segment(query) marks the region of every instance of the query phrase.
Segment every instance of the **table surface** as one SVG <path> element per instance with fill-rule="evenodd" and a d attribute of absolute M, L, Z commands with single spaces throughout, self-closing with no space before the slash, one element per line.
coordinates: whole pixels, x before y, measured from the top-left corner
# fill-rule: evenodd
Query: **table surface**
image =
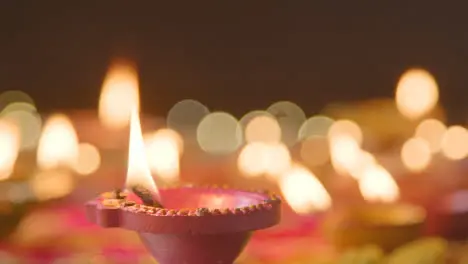
<path fill-rule="evenodd" d="M 135 234 L 129 231 L 117 229 L 105 229 L 92 225 L 86 221 L 82 207 L 78 205 L 56 205 L 37 210 L 24 219 L 9 243 L 0 244 L 0 263 L 57 264 L 94 263 L 98 264 L 125 263 L 157 263 L 148 254 Z M 333 263 L 338 254 L 320 235 L 316 218 L 308 217 L 286 221 L 281 226 L 256 233 L 236 263 L 243 264 L 266 264 Z M 468 247 L 458 245 L 451 248 L 456 248 L 457 252 L 468 252 Z M 456 261 L 452 263 L 465 263 Z"/>

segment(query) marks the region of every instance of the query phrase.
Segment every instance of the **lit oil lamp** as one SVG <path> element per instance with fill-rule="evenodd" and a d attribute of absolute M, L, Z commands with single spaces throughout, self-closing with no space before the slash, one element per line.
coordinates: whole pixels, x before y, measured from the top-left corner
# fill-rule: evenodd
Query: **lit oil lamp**
<path fill-rule="evenodd" d="M 361 192 L 365 199 L 373 203 L 366 204 L 358 206 L 338 209 L 330 214 L 330 218 L 328 223 L 333 229 L 332 239 L 336 246 L 340 248 L 345 248 L 373 244 L 381 246 L 385 250 L 391 250 L 399 246 L 417 238 L 422 234 L 423 229 L 426 219 L 426 213 L 423 208 L 412 204 L 402 203 L 396 202 L 399 196 L 399 190 L 391 175 L 382 167 L 377 164 L 373 164 L 364 169 L 359 180 L 359 185 Z"/>
<path fill-rule="evenodd" d="M 275 225 L 280 221 L 281 203 L 277 197 L 261 192 L 252 192 L 240 190 L 211 187 L 178 187 L 158 189 L 150 174 L 138 116 L 138 111 L 134 110 L 131 119 L 129 158 L 126 186 L 128 190 L 105 193 L 95 200 L 88 202 L 86 207 L 89 220 L 104 227 L 118 227 L 136 231 L 148 249 L 159 262 L 163 264 L 192 263 L 196 264 L 223 263 L 232 263 L 246 244 L 252 232 Z"/>

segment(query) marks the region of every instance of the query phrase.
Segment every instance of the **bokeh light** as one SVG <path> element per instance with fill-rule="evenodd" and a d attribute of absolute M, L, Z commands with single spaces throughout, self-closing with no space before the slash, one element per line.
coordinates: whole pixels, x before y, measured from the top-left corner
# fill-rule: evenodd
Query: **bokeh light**
<path fill-rule="evenodd" d="M 265 153 L 268 151 L 267 144 L 262 142 L 252 142 L 245 145 L 242 149 L 238 157 L 237 163 L 239 169 L 245 176 L 252 177 L 261 176 L 265 172 L 266 162 L 266 158 Z"/>
<path fill-rule="evenodd" d="M 302 141 L 301 145 L 300 154 L 301 158 L 307 165 L 312 166 L 319 166 L 324 164 L 328 162 L 330 158 L 330 154 L 329 143 L 326 137 L 322 136 L 310 136 Z"/>
<path fill-rule="evenodd" d="M 71 174 L 59 171 L 43 171 L 35 175 L 31 181 L 31 188 L 36 198 L 41 201 L 46 200 L 60 198 L 65 196 L 69 194 L 73 190 L 74 184 L 73 178 Z"/>
<path fill-rule="evenodd" d="M 359 163 L 360 155 L 362 150 L 360 148 L 356 140 L 352 137 L 348 135 L 340 135 L 334 137 L 329 141 L 330 145 L 330 149 L 331 159 L 333 167 L 337 173 L 342 174 L 347 174 L 355 168 Z"/>
<path fill-rule="evenodd" d="M 226 154 L 234 152 L 242 143 L 242 129 L 239 123 L 235 117 L 225 112 L 213 112 L 204 117 L 198 126 L 197 131 L 197 140 L 202 150 L 214 154 Z"/>
<path fill-rule="evenodd" d="M 31 104 L 23 102 L 14 102 L 9 104 L 5 107 L 3 109 L 0 113 L 0 115 L 10 112 L 19 111 L 21 111 L 36 112 L 37 110 L 35 106 Z"/>
<path fill-rule="evenodd" d="M 328 137 L 331 142 L 334 138 L 338 137 L 345 136 L 353 138 L 356 143 L 360 146 L 361 146 L 363 139 L 363 133 L 361 129 L 357 123 L 351 120 L 343 119 L 342 120 L 338 120 L 331 125 L 328 131 Z"/>
<path fill-rule="evenodd" d="M 266 115 L 261 115 L 253 118 L 247 125 L 245 129 L 245 139 L 248 143 L 252 142 L 256 142 L 275 143 L 281 141 L 281 128 L 279 124 L 276 119 L 270 116 Z"/>
<path fill-rule="evenodd" d="M 4 110 L 6 107 L 11 105 L 17 103 L 23 106 L 24 107 L 28 107 L 28 109 L 31 109 L 36 110 L 35 103 L 31 96 L 19 90 L 9 90 L 0 94 L 0 111 Z"/>
<path fill-rule="evenodd" d="M 267 108 L 267 112 L 271 113 L 278 121 L 281 128 L 282 134 L 282 140 L 286 145 L 291 146 L 297 142 L 297 135 L 299 130 L 301 126 L 306 120 L 306 116 L 303 110 L 296 104 L 292 102 L 288 101 L 281 101 L 273 104 Z"/>
<path fill-rule="evenodd" d="M 197 128 L 199 124 L 204 117 L 210 113 L 209 109 L 205 105 L 195 100 L 191 99 L 187 99 L 179 102 L 174 105 L 168 112 L 166 121 L 168 127 L 180 133 L 185 140 L 191 142 L 196 139 L 196 134 Z"/>
<path fill-rule="evenodd" d="M 350 166 L 349 165 L 348 171 L 349 175 L 353 177 L 354 179 L 358 180 L 363 176 L 365 172 L 369 167 L 374 166 L 377 162 L 374 156 L 370 153 L 363 150 L 362 150 L 356 154 L 357 158 L 354 159 L 355 163 Z"/>
<path fill-rule="evenodd" d="M 291 165 L 291 156 L 289 150 L 286 145 L 280 142 L 275 143 L 253 142 L 244 146 L 238 157 L 238 168 L 243 174 L 249 177 L 255 177 L 263 175 L 268 176 L 273 179 L 276 179 L 282 175 Z"/>
<path fill-rule="evenodd" d="M 129 144 L 128 153 L 127 170 L 125 186 L 128 188 L 132 188 L 136 186 L 141 186 L 159 195 L 158 189 L 154 180 L 151 174 L 150 166 L 148 161 L 147 148 L 145 145 L 141 128 L 140 115 L 138 108 L 134 108 L 131 112 L 130 127 Z"/>
<path fill-rule="evenodd" d="M 401 152 L 401 157 L 402 161 L 406 168 L 412 171 L 416 172 L 421 171 L 428 167 L 431 161 L 432 156 L 431 155 L 431 151 L 428 143 L 424 140 L 420 138 L 411 138 L 406 141 L 402 147 Z"/>
<path fill-rule="evenodd" d="M 37 145 L 41 134 L 42 126 L 42 119 L 38 113 L 34 111 L 28 110 L 18 110 L 9 108 L 11 109 L 7 111 L 3 110 L 0 114 L 0 118 L 11 122 L 15 124 L 18 128 L 20 135 L 20 150 L 27 150 L 34 149 Z"/>
<path fill-rule="evenodd" d="M 39 143 L 37 151 L 37 163 L 40 168 L 46 170 L 61 167 L 75 168 L 79 154 L 78 141 L 77 135 L 74 129 L 73 125 L 68 117 L 62 114 L 54 114 L 48 118 L 44 127 Z"/>
<path fill-rule="evenodd" d="M 400 192 L 398 187 L 392 176 L 386 169 L 381 166 L 377 164 L 373 164 L 372 166 L 368 166 L 364 171 L 362 176 L 359 180 L 359 187 L 362 194 L 366 201 L 373 202 L 381 202 L 388 203 L 395 202 L 400 197 Z"/>
<path fill-rule="evenodd" d="M 254 110 L 247 113 L 243 116 L 240 118 L 239 122 L 241 126 L 242 126 L 244 130 L 249 122 L 250 123 L 251 120 L 257 117 L 263 116 L 267 116 L 275 119 L 275 117 L 270 113 L 266 111 L 262 110 Z"/>
<path fill-rule="evenodd" d="M 0 181 L 6 179 L 10 176 L 13 171 L 14 165 L 18 156 L 20 139 L 19 138 L 19 133 L 17 127 L 12 123 L 0 120 Z"/>
<path fill-rule="evenodd" d="M 299 165 L 294 165 L 286 172 L 285 172 L 279 183 L 282 194 L 287 202 L 296 213 L 301 214 L 307 214 L 316 211 L 322 211 L 331 207 L 332 201 L 330 196 L 322 184 L 312 172 Z"/>
<path fill-rule="evenodd" d="M 457 126 L 452 126 L 448 127 L 442 139 L 441 150 L 442 154 L 448 158 L 454 160 L 459 160 L 464 158 L 468 156 L 468 131 L 464 127 L 456 125 Z"/>
<path fill-rule="evenodd" d="M 299 130 L 298 134 L 298 138 L 299 140 L 303 140 L 309 137 L 314 136 L 322 136 L 322 137 L 327 135 L 330 128 L 334 122 L 334 120 L 328 117 L 320 115 L 316 115 L 306 120 L 302 125 Z"/>
<path fill-rule="evenodd" d="M 131 111 L 136 106 L 138 109 L 140 104 L 139 92 L 138 75 L 135 68 L 130 64 L 122 62 L 112 64 L 105 78 L 99 100 L 99 104 L 98 111 L 101 122 L 106 126 L 117 129 L 125 127 L 129 124 Z"/>
<path fill-rule="evenodd" d="M 403 116 L 412 119 L 417 119 L 430 112 L 437 104 L 439 97 L 439 92 L 437 83 L 433 76 L 428 72 L 422 69 L 410 69 L 402 75 L 397 85 L 395 98 L 398 109 Z"/>
<path fill-rule="evenodd" d="M 447 129 L 446 125 L 440 121 L 436 119 L 424 119 L 416 128 L 414 137 L 422 139 L 426 141 L 432 153 L 436 153 L 440 151 L 442 139 Z"/>
<path fill-rule="evenodd" d="M 79 153 L 77 161 L 74 170 L 79 174 L 84 175 L 88 175 L 93 173 L 99 168 L 101 161 L 101 156 L 99 151 L 96 146 L 88 143 L 79 143 Z"/>
<path fill-rule="evenodd" d="M 145 137 L 145 143 L 149 166 L 152 172 L 161 178 L 168 182 L 173 182 L 178 180 L 179 173 L 180 169 L 179 162 L 180 157 L 183 151 L 183 139 L 177 132 L 171 129 L 161 129 Z"/>
<path fill-rule="evenodd" d="M 274 143 L 272 144 L 268 144 L 266 155 L 266 164 L 265 171 L 267 176 L 270 176 L 275 179 L 283 174 L 286 170 L 290 168 L 292 160 L 288 147 L 283 143 Z"/>

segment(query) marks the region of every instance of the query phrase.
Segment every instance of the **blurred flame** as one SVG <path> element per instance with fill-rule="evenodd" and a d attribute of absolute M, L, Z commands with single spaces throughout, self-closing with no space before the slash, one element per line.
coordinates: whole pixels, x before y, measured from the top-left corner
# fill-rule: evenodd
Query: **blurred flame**
<path fill-rule="evenodd" d="M 450 126 L 444 134 L 442 139 L 441 148 L 442 154 L 448 158 L 454 160 L 459 160 L 464 158 L 468 156 L 468 131 L 464 127 L 460 126 Z"/>
<path fill-rule="evenodd" d="M 265 154 L 268 150 L 267 148 L 267 144 L 262 142 L 251 142 L 244 146 L 241 151 L 238 157 L 238 167 L 241 172 L 248 176 L 254 177 L 262 175 L 265 171 L 266 163 L 267 163 Z"/>
<path fill-rule="evenodd" d="M 156 185 L 151 175 L 142 134 L 141 128 L 138 108 L 135 107 L 131 113 L 130 134 L 129 145 L 128 164 L 126 182 L 127 187 L 141 186 L 150 190 L 156 193 L 158 192 Z"/>
<path fill-rule="evenodd" d="M 101 121 L 105 125 L 112 128 L 121 128 L 128 125 L 132 108 L 137 107 L 139 110 L 139 100 L 138 79 L 136 71 L 134 68 L 127 64 L 118 63 L 111 66 L 104 81 L 99 102 L 99 116 Z"/>
<path fill-rule="evenodd" d="M 274 178 L 278 177 L 287 170 L 288 170 L 291 165 L 291 156 L 289 150 L 285 144 L 281 143 L 275 143 L 253 142 L 246 145 L 241 151 L 238 158 L 238 166 L 240 171 L 246 175 L 253 177 L 265 174 Z"/>
<path fill-rule="evenodd" d="M 13 171 L 16 160 L 18 156 L 20 140 L 19 136 L 19 132 L 16 126 L 9 122 L 0 120 L 0 180 L 6 179 L 10 176 Z"/>
<path fill-rule="evenodd" d="M 88 143 L 80 143 L 79 146 L 79 154 L 77 163 L 75 167 L 76 172 L 82 175 L 87 175 L 91 174 L 96 171 L 99 167 L 101 162 L 101 157 L 99 151 L 96 146 L 93 145 Z"/>
<path fill-rule="evenodd" d="M 361 146 L 363 139 L 363 133 L 361 129 L 357 123 L 353 121 L 345 119 L 343 119 L 335 122 L 331 125 L 328 131 L 328 136 L 329 140 L 334 140 L 334 138 L 342 136 L 345 136 L 353 138 L 356 143 L 360 146 Z"/>
<path fill-rule="evenodd" d="M 174 181 L 178 179 L 179 173 L 179 161 L 181 154 L 183 151 L 183 141 L 181 136 L 173 130 L 169 129 L 161 129 L 145 138 L 146 151 L 151 171 L 167 181 Z"/>
<path fill-rule="evenodd" d="M 437 104 L 439 96 L 438 86 L 433 76 L 427 71 L 420 69 L 411 69 L 404 73 L 400 79 L 397 85 L 395 98 L 398 110 L 405 116 L 411 119 L 416 119 L 430 112 Z"/>
<path fill-rule="evenodd" d="M 291 165 L 291 157 L 288 147 L 283 143 L 276 143 L 274 144 L 268 144 L 267 147 L 266 158 L 266 162 L 265 173 L 269 176 L 278 177 L 288 169 Z"/>
<path fill-rule="evenodd" d="M 50 169 L 63 166 L 68 167 L 75 167 L 79 153 L 77 136 L 73 126 L 69 118 L 62 114 L 55 114 L 48 118 L 46 122 L 41 136 L 39 142 L 37 153 L 37 162 L 40 169 Z"/>
<path fill-rule="evenodd" d="M 20 140 L 20 150 L 32 149 L 36 148 L 41 134 L 42 126 L 42 119 L 40 115 L 36 112 L 35 108 L 30 108 L 33 106 L 22 103 L 13 103 L 5 107 L 0 114 L 0 118 L 15 124 L 18 129 L 19 136 Z"/>
<path fill-rule="evenodd" d="M 73 191 L 74 184 L 72 175 L 69 173 L 58 171 L 42 171 L 35 175 L 31 182 L 31 187 L 35 195 L 38 200 L 44 200 L 60 198 L 65 196 Z"/>
<path fill-rule="evenodd" d="M 409 138 L 404 144 L 401 150 L 401 157 L 402 161 L 406 168 L 412 171 L 416 172 L 421 171 L 428 167 L 431 161 L 431 151 L 429 146 L 427 142 L 420 138 Z"/>
<path fill-rule="evenodd" d="M 446 125 L 440 121 L 436 119 L 426 119 L 421 122 L 416 128 L 414 137 L 423 139 L 427 142 L 432 153 L 436 153 L 440 151 L 442 139 L 447 129 Z"/>
<path fill-rule="evenodd" d="M 289 170 L 285 172 L 279 183 L 282 192 L 287 202 L 296 213 L 305 214 L 318 210 L 325 210 L 331 207 L 332 201 L 330 196 L 320 181 L 316 177 L 314 174 L 305 168 L 299 165 L 293 165 Z"/>
<path fill-rule="evenodd" d="M 383 202 L 388 203 L 396 201 L 400 196 L 399 189 L 396 183 L 389 172 L 384 168 L 377 164 L 373 164 L 372 166 L 368 166 L 364 171 L 362 176 L 359 180 L 359 186 L 361 193 L 365 199 L 365 200 L 375 202 Z"/>
<path fill-rule="evenodd" d="M 357 180 L 358 180 L 363 176 L 365 171 L 367 168 L 376 164 L 376 160 L 374 156 L 371 153 L 361 150 L 357 155 L 356 163 L 351 166 L 350 167 L 348 172 L 350 176 L 351 176 Z"/>
<path fill-rule="evenodd" d="M 333 137 L 330 141 L 330 149 L 332 165 L 337 172 L 341 174 L 345 174 L 348 173 L 355 168 L 356 165 L 359 164 L 359 160 L 361 152 L 359 145 L 354 138 L 348 135 L 338 135 L 340 136 Z"/>

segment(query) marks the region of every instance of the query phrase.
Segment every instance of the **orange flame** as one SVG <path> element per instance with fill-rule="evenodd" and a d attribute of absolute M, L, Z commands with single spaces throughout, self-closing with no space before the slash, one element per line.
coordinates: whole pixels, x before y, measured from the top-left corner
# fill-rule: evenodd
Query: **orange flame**
<path fill-rule="evenodd" d="M 4 121 L 0 121 L 0 180 L 6 179 L 10 176 L 13 171 L 14 165 L 16 161 L 18 154 L 20 145 L 19 132 L 16 126 L 8 122 Z"/>
<path fill-rule="evenodd" d="M 68 168 L 75 168 L 79 153 L 77 136 L 71 121 L 64 114 L 54 114 L 47 120 L 40 138 L 37 153 L 37 162 L 40 169 L 51 169 L 64 166 Z"/>
<path fill-rule="evenodd" d="M 127 126 L 129 123 L 132 108 L 136 106 L 139 110 L 139 100 L 138 79 L 136 70 L 128 64 L 119 63 L 111 66 L 104 81 L 99 102 L 99 116 L 104 125 L 113 128 L 121 128 Z"/>
<path fill-rule="evenodd" d="M 299 214 L 305 214 L 319 210 L 325 210 L 331 207 L 332 201 L 330 196 L 320 181 L 316 177 L 315 175 L 304 167 L 297 165 L 293 165 L 283 176 L 279 182 L 281 190 L 285 198 L 285 199 L 294 211 Z"/>
<path fill-rule="evenodd" d="M 264 175 L 270 176 L 276 178 L 286 171 L 291 165 L 291 156 L 288 148 L 282 143 L 273 143 L 255 142 L 248 143 L 241 151 L 237 161 L 239 170 L 246 176 L 254 177 Z"/>
<path fill-rule="evenodd" d="M 126 184 L 126 187 L 141 186 L 150 190 L 157 193 L 158 190 L 154 181 L 151 175 L 150 169 L 147 158 L 145 146 L 143 139 L 141 128 L 138 108 L 134 108 L 131 114 L 130 133 L 128 161 Z"/>
<path fill-rule="evenodd" d="M 378 202 L 383 202 L 388 203 L 396 201 L 399 197 L 400 194 L 399 189 L 396 183 L 389 172 L 384 168 L 377 164 L 372 164 L 366 168 L 363 172 L 362 176 L 359 180 L 359 187 L 362 195 L 367 201 Z"/>

